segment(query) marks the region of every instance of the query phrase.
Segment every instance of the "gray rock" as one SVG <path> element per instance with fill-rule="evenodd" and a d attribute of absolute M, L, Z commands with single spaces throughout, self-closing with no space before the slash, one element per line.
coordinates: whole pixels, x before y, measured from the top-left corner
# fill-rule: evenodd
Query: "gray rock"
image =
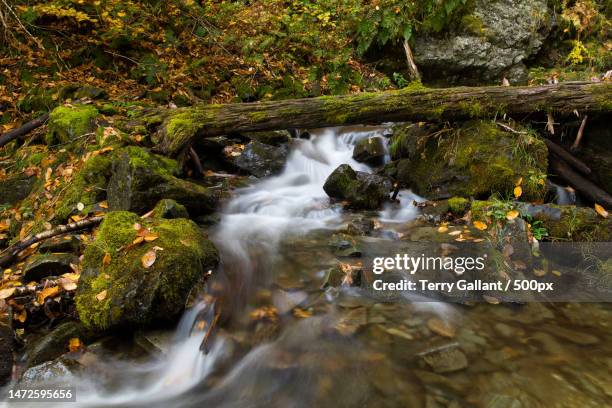
<path fill-rule="evenodd" d="M 527 73 L 524 61 L 537 52 L 550 32 L 552 24 L 552 14 L 545 0 L 476 0 L 473 13 L 463 17 L 462 21 L 454 31 L 437 34 L 417 36 L 414 46 L 414 58 L 426 81 L 473 84 L 485 82 L 500 83 L 503 75 L 512 83 L 522 83 L 526 81 Z"/>
<path fill-rule="evenodd" d="M 272 146 L 255 141 L 249 142 L 239 156 L 231 156 L 227 159 L 239 169 L 249 174 L 259 177 L 266 177 L 280 172 L 284 166 L 289 153 L 288 146 Z"/>
<path fill-rule="evenodd" d="M 340 200 L 346 200 L 351 208 L 365 209 L 377 209 L 388 199 L 391 188 L 391 183 L 388 179 L 384 177 L 363 172 L 355 172 L 348 164 L 344 164 L 336 168 L 326 181 L 323 187 L 324 191 L 332 198 Z"/>
<path fill-rule="evenodd" d="M 26 386 L 30 385 L 33 386 L 41 383 L 52 382 L 56 385 L 55 383 L 59 378 L 65 386 L 71 386 L 71 380 L 75 378 L 81 370 L 82 366 L 77 361 L 61 357 L 55 360 L 46 362 L 28 369 L 23 374 L 19 384 Z"/>
<path fill-rule="evenodd" d="M 12 206 L 28 196 L 37 180 L 37 177 L 25 177 L 20 175 L 0 181 L 0 205 L 7 205 Z"/>
<path fill-rule="evenodd" d="M 178 218 L 189 218 L 189 214 L 186 208 L 182 205 L 171 199 L 161 199 L 157 204 L 154 209 L 154 217 L 159 218 L 173 219 Z"/>
<path fill-rule="evenodd" d="M 27 368 L 39 365 L 47 361 L 54 360 L 68 351 L 68 346 L 70 338 L 78 338 L 83 342 L 93 339 L 93 334 L 86 330 L 81 323 L 73 321 L 69 321 L 61 324 L 56 327 L 49 333 L 40 338 L 32 344 L 27 346 L 23 359 L 24 359 Z"/>
<path fill-rule="evenodd" d="M 81 249 L 81 241 L 78 235 L 64 235 L 62 236 L 54 237 L 42 242 L 39 248 L 39 253 L 77 252 Z"/>
<path fill-rule="evenodd" d="M 329 246 L 332 247 L 334 255 L 342 257 L 359 257 L 361 254 L 357 240 L 350 235 L 341 233 L 337 233 L 332 236 L 329 241 Z"/>
<path fill-rule="evenodd" d="M 38 254 L 30 257 L 23 270 L 24 279 L 28 282 L 33 281 L 38 281 L 43 278 L 50 276 L 58 276 L 72 271 L 71 264 L 78 264 L 79 260 L 78 257 L 72 254 L 52 253 L 46 254 Z"/>
<path fill-rule="evenodd" d="M 277 131 L 249 132 L 242 133 L 242 135 L 253 141 L 256 141 L 265 144 L 275 146 L 279 146 L 290 141 L 291 137 L 290 133 L 285 130 L 279 130 Z"/>
<path fill-rule="evenodd" d="M 100 88 L 86 85 L 77 89 L 74 93 L 74 98 L 79 99 L 85 98 L 90 99 L 102 99 L 107 97 L 107 94 L 105 90 Z"/>
<path fill-rule="evenodd" d="M 356 161 L 375 166 L 383 164 L 386 152 L 385 140 L 379 136 L 375 136 L 361 140 L 355 145 L 352 156 Z"/>

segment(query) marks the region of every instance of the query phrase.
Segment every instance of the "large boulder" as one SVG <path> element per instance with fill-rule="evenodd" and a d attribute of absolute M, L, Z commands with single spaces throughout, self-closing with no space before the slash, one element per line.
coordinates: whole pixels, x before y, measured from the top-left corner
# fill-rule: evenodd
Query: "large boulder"
<path fill-rule="evenodd" d="M 388 199 L 391 188 L 391 183 L 387 178 L 363 172 L 355 171 L 347 164 L 343 164 L 338 167 L 334 171 L 327 179 L 323 187 L 324 191 L 332 198 L 340 200 L 347 201 L 350 207 L 358 209 L 377 209 Z"/>
<path fill-rule="evenodd" d="M 283 168 L 290 151 L 286 145 L 277 146 L 273 146 L 256 141 L 252 141 L 246 145 L 244 149 L 240 152 L 236 151 L 231 152 L 228 156 L 228 160 L 236 167 L 246 173 L 259 177 L 266 177 L 280 172 Z"/>
<path fill-rule="evenodd" d="M 139 147 L 129 146 L 115 152 L 112 164 L 112 175 L 108 183 L 107 196 L 109 205 L 112 210 L 125 210 L 137 212 L 144 212 L 150 210 L 156 202 L 165 198 L 172 199 L 185 206 L 191 215 L 196 215 L 210 213 L 216 208 L 219 197 L 215 192 L 208 188 L 176 177 L 179 173 L 180 169 L 176 161 L 159 155 L 153 154 Z"/>
<path fill-rule="evenodd" d="M 412 189 L 417 194 L 435 200 L 456 196 L 465 197 L 486 198 L 495 193 L 505 196 L 512 196 L 515 185 L 520 182 L 522 191 L 522 198 L 529 200 L 540 200 L 546 192 L 547 148 L 541 139 L 528 133 L 517 134 L 505 131 L 490 121 L 469 121 L 456 130 L 440 132 L 430 132 L 423 130 L 396 131 L 392 137 L 391 144 L 391 156 L 400 159 L 387 166 L 386 172 L 397 179 L 401 184 Z"/>
<path fill-rule="evenodd" d="M 365 138 L 356 143 L 353 152 L 353 157 L 356 161 L 375 166 L 383 164 L 387 152 L 385 140 L 380 136 L 375 136 L 373 137 Z"/>
<path fill-rule="evenodd" d="M 70 106 L 60 106 L 54 109 L 50 114 L 48 122 L 48 132 L 46 138 L 47 144 L 62 143 L 68 143 L 79 137 L 91 132 L 95 129 L 95 119 L 98 114 L 98 110 L 93 105 L 72 105 Z"/>
<path fill-rule="evenodd" d="M 524 61 L 537 53 L 550 32 L 553 22 L 553 15 L 545 0 L 475 0 L 472 12 L 464 16 L 454 29 L 437 34 L 427 34 L 415 37 L 414 54 L 415 61 L 427 82 L 478 84 L 485 82 L 500 83 L 502 77 L 506 76 L 511 82 L 526 82 L 527 72 Z"/>
<path fill-rule="evenodd" d="M 196 224 L 186 219 L 142 219 L 135 213 L 120 211 L 107 214 L 98 231 L 94 242 L 88 246 L 84 254 L 83 269 L 75 299 L 80 320 L 89 328 L 100 330 L 142 326 L 171 321 L 181 313 L 191 289 L 206 272 L 218 263 L 218 255 L 214 246 Z M 136 238 L 144 233 L 150 237 L 135 244 Z"/>

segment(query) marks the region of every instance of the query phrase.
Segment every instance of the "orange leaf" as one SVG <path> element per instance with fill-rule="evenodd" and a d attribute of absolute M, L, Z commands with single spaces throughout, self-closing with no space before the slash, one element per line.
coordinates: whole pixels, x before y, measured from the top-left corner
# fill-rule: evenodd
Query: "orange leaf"
<path fill-rule="evenodd" d="M 607 210 L 604 209 L 604 207 L 596 203 L 594 206 L 595 209 L 598 214 L 604 218 L 608 218 L 609 214 Z"/>
<path fill-rule="evenodd" d="M 514 189 L 514 194 L 515 198 L 519 198 L 522 194 L 523 192 L 521 187 L 520 186 L 516 186 Z"/>
<path fill-rule="evenodd" d="M 511 210 L 506 213 L 506 219 L 509 220 L 513 220 L 519 216 L 519 212 L 516 210 Z"/>
<path fill-rule="evenodd" d="M 74 352 L 78 351 L 83 348 L 83 345 L 80 339 L 78 338 L 70 338 L 69 341 L 68 348 L 70 352 Z"/>
<path fill-rule="evenodd" d="M 105 253 L 104 257 L 102 262 L 103 266 L 106 266 L 110 264 L 111 262 L 111 257 L 110 253 Z"/>
<path fill-rule="evenodd" d="M 157 234 L 150 232 L 144 236 L 144 240 L 148 242 L 151 242 L 159 238 L 159 237 Z"/>
<path fill-rule="evenodd" d="M 26 321 L 27 317 L 27 313 L 25 309 L 23 310 L 15 316 L 15 319 L 22 323 L 23 323 Z"/>
<path fill-rule="evenodd" d="M 480 230 L 485 230 L 488 228 L 487 224 L 481 221 L 474 221 L 473 223 L 474 227 Z"/>
<path fill-rule="evenodd" d="M 37 300 L 39 304 L 43 304 L 46 298 L 51 297 L 52 297 L 58 294 L 60 290 L 59 286 L 55 286 L 51 287 L 48 287 L 43 289 L 42 291 L 37 294 Z"/>
<path fill-rule="evenodd" d="M 156 253 L 154 250 L 150 250 L 143 255 L 141 259 L 142 266 L 145 268 L 149 268 L 150 267 L 155 263 L 156 259 Z"/>
<path fill-rule="evenodd" d="M 107 295 L 107 290 L 104 290 L 100 292 L 94 297 L 99 301 L 101 301 L 105 299 Z"/>
<path fill-rule="evenodd" d="M 142 243 L 144 241 L 144 237 L 140 236 L 138 236 L 133 240 L 132 244 L 135 245 Z"/>

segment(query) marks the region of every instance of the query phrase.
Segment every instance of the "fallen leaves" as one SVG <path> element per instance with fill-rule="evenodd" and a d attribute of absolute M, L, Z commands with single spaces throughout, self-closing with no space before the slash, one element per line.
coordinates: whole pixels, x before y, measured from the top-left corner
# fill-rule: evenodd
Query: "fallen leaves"
<path fill-rule="evenodd" d="M 152 249 L 148 251 L 143 255 L 141 259 L 141 263 L 144 268 L 150 268 L 155 262 L 157 258 L 156 251 Z"/>
<path fill-rule="evenodd" d="M 602 206 L 596 203 L 595 203 L 594 207 L 596 212 L 601 216 L 604 218 L 608 218 L 609 214 L 609 212 Z"/>
<path fill-rule="evenodd" d="M 79 338 L 70 338 L 68 344 L 68 348 L 70 352 L 75 352 L 79 351 L 85 347 Z"/>
<path fill-rule="evenodd" d="M 15 286 L 11 288 L 8 288 L 0 290 L 0 299 L 6 299 L 12 296 L 16 290 Z"/>
<path fill-rule="evenodd" d="M 106 252 L 104 256 L 102 261 L 102 265 L 105 266 L 106 266 L 110 265 L 111 261 L 111 257 L 110 253 Z"/>
<path fill-rule="evenodd" d="M 515 219 L 519 216 L 519 212 L 516 210 L 511 210 L 506 213 L 506 219 L 510 221 L 514 220 Z"/>
<path fill-rule="evenodd" d="M 489 226 L 485 223 L 477 220 L 473 222 L 474 227 L 482 231 L 482 230 L 486 230 L 488 227 Z"/>
<path fill-rule="evenodd" d="M 523 192 L 522 187 L 520 186 L 516 186 L 513 191 L 515 198 L 517 198 L 517 199 L 522 196 Z"/>
<path fill-rule="evenodd" d="M 59 286 L 51 286 L 53 287 L 49 287 L 45 288 L 37 294 L 37 300 L 39 304 L 43 304 L 44 303 L 46 298 L 50 297 L 54 297 L 58 294 L 59 294 L 60 290 Z"/>
<path fill-rule="evenodd" d="M 107 290 L 104 290 L 95 295 L 96 300 L 101 301 L 103 301 L 107 296 Z"/>

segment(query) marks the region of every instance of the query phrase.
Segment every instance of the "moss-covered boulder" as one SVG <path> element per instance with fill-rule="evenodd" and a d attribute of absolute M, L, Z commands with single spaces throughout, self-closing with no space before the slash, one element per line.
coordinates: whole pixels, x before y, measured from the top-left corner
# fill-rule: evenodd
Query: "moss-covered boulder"
<path fill-rule="evenodd" d="M 144 212 L 149 210 L 160 200 L 166 198 L 172 199 L 185 206 L 192 215 L 206 214 L 211 212 L 216 208 L 218 201 L 218 195 L 212 190 L 197 184 L 175 177 L 180 173 L 180 169 L 176 161 L 159 155 L 153 154 L 142 148 L 129 146 L 115 151 L 112 167 L 112 176 L 109 181 L 107 195 L 110 208 L 114 210 L 127 210 L 137 212 Z"/>
<path fill-rule="evenodd" d="M 415 193 L 433 200 L 448 198 L 454 196 L 484 198 L 496 193 L 506 196 L 512 196 L 515 184 L 520 182 L 522 186 L 522 198 L 528 200 L 537 200 L 542 198 L 546 191 L 545 184 L 547 164 L 547 148 L 541 139 L 527 132 L 521 133 L 509 133 L 489 121 L 469 121 L 456 130 L 439 131 L 431 133 L 410 125 L 408 130 L 395 133 L 391 142 L 391 155 L 401 159 L 390 166 L 392 173 L 402 185 L 412 188 Z"/>
<path fill-rule="evenodd" d="M 75 299 L 80 320 L 89 328 L 100 330 L 145 326 L 174 320 L 182 311 L 190 290 L 207 271 L 218 263 L 218 255 L 214 246 L 196 224 L 186 219 L 142 219 L 135 213 L 119 211 L 108 213 L 100 226 L 95 239 L 85 250 L 82 273 Z M 137 245 L 132 243 L 142 232 L 159 238 L 152 241 L 145 240 Z"/>
<path fill-rule="evenodd" d="M 45 139 L 47 144 L 62 143 L 68 143 L 76 138 L 93 131 L 95 127 L 95 119 L 98 114 L 98 110 L 93 105 L 72 105 L 70 106 L 60 106 L 54 109 L 50 114 L 48 124 L 48 132 Z"/>
<path fill-rule="evenodd" d="M 387 178 L 363 172 L 355 172 L 348 164 L 344 164 L 337 167 L 327 179 L 323 187 L 324 190 L 329 197 L 339 200 L 346 201 L 350 207 L 358 209 L 378 209 L 388 199 L 391 188 L 391 183 Z"/>
<path fill-rule="evenodd" d="M 164 218 L 168 219 L 183 218 L 190 218 L 187 209 L 182 205 L 171 199 L 163 199 L 158 202 L 153 211 L 153 218 Z"/>
<path fill-rule="evenodd" d="M 375 136 L 373 137 L 365 138 L 356 143 L 354 148 L 352 157 L 357 161 L 360 162 L 375 166 L 383 164 L 385 157 L 387 153 L 385 140 L 379 136 Z"/>

